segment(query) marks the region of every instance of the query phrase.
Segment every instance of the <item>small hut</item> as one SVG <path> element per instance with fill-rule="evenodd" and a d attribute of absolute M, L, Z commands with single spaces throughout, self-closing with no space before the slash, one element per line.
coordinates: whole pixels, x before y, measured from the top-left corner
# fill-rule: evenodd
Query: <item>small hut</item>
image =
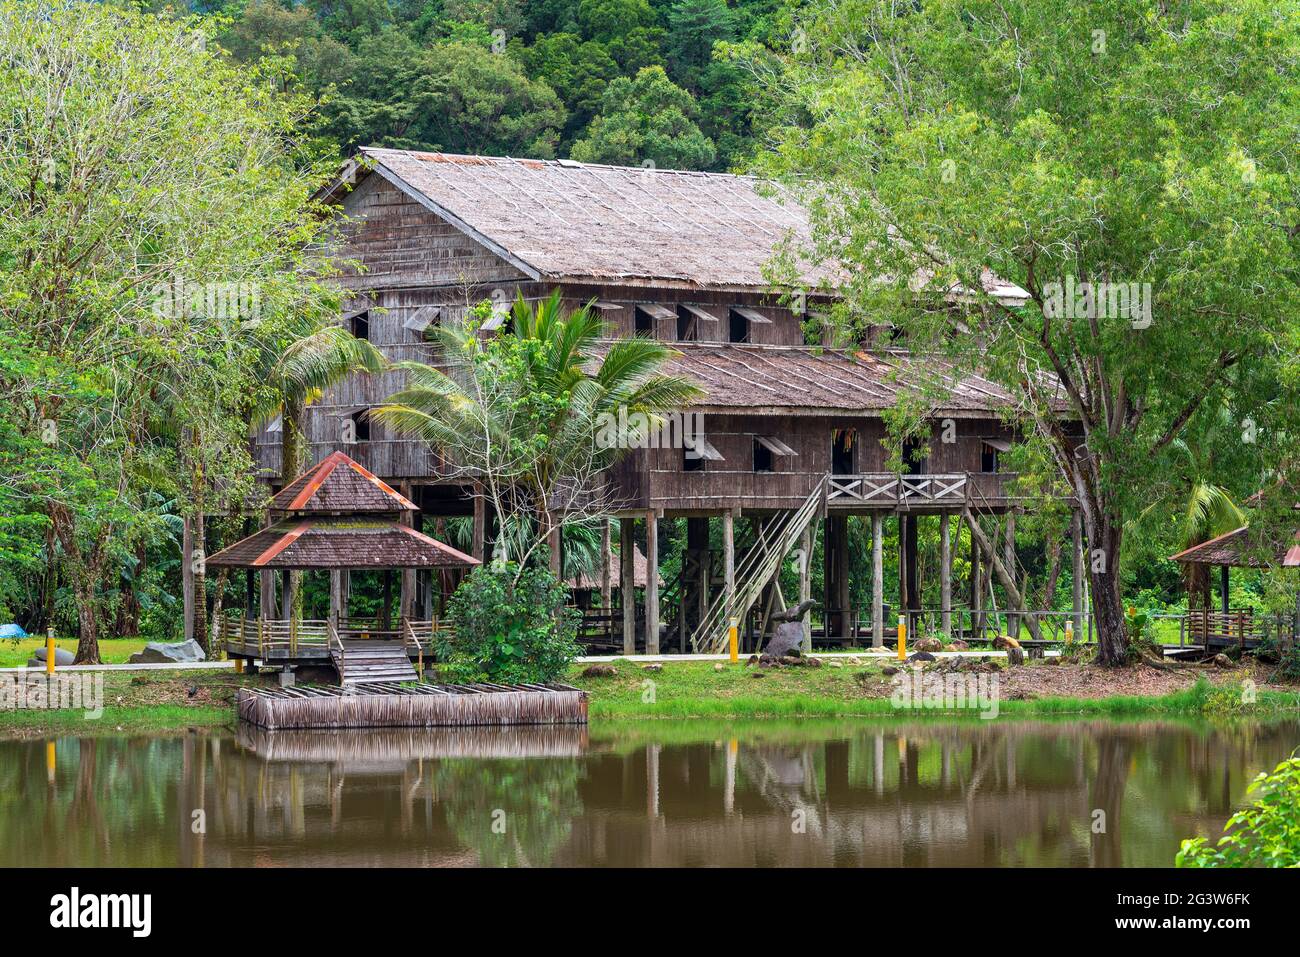
<path fill-rule="evenodd" d="M 271 500 L 268 526 L 212 555 L 206 564 L 282 574 L 288 584 L 290 571 L 328 571 L 330 576 L 330 609 L 326 620 L 305 620 L 294 617 L 292 589 L 285 587 L 285 618 L 251 617 L 251 604 L 239 621 L 228 618 L 222 625 L 228 656 L 291 668 L 304 663 L 332 663 L 343 681 L 414 679 L 411 659 L 422 660 L 438 626 L 437 620 L 416 620 L 409 615 L 415 570 L 461 568 L 478 565 L 479 561 L 413 528 L 412 519 L 418 507 L 342 452 L 335 452 L 290 483 Z M 353 619 L 347 614 L 351 571 L 376 569 L 385 573 L 383 613 L 376 619 Z M 401 614 L 395 621 L 391 615 L 392 571 L 402 571 Z"/>
<path fill-rule="evenodd" d="M 1189 634 L 1193 641 L 1209 648 L 1230 645 L 1248 647 L 1271 633 L 1281 636 L 1295 633 L 1296 622 L 1277 618 L 1271 621 L 1257 619 L 1253 608 L 1231 608 L 1229 596 L 1231 567 L 1263 569 L 1273 567 L 1300 568 L 1300 529 L 1288 540 L 1278 541 L 1266 538 L 1246 525 L 1170 556 L 1171 560 L 1186 564 L 1201 564 L 1218 567 L 1220 574 L 1220 607 L 1217 611 L 1210 609 L 1188 609 Z M 1296 615 L 1300 619 L 1300 595 L 1297 595 Z"/>

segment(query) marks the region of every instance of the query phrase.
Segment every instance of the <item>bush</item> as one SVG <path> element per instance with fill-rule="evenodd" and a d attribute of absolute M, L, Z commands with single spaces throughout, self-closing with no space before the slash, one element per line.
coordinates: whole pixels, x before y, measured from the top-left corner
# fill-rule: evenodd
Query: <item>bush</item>
<path fill-rule="evenodd" d="M 1300 867 L 1300 758 L 1293 757 L 1279 764 L 1271 774 L 1259 774 L 1250 786 L 1248 793 L 1260 795 L 1254 803 L 1233 815 L 1225 824 L 1225 834 L 1213 847 L 1200 837 L 1184 840 L 1176 857 L 1177 867 Z"/>
<path fill-rule="evenodd" d="M 449 603 L 449 617 L 452 631 L 438 637 L 436 649 L 452 681 L 490 680 L 507 683 L 556 681 L 582 650 L 575 639 L 581 612 L 567 605 L 567 590 L 546 568 L 529 566 L 522 569 L 516 564 L 507 562 L 480 566 L 459 586 Z"/>

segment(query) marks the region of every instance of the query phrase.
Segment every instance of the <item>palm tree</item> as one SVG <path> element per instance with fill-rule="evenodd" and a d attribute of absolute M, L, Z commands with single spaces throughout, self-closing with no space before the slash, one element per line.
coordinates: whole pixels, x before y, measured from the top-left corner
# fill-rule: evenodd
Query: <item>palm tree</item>
<path fill-rule="evenodd" d="M 259 410 L 259 421 L 266 421 L 279 414 L 281 421 L 281 481 L 287 484 L 302 471 L 305 446 L 301 423 L 307 406 L 325 390 L 357 372 L 376 373 L 383 372 L 388 365 L 381 353 L 369 342 L 355 337 L 341 326 L 327 326 L 290 344 L 269 369 L 274 398 L 271 404 Z"/>
<path fill-rule="evenodd" d="M 432 334 L 442 347 L 446 371 L 419 363 L 400 363 L 393 366 L 407 375 L 407 386 L 373 414 L 400 433 L 420 438 L 441 450 L 467 475 L 480 483 L 500 521 L 497 557 L 511 556 L 522 563 L 562 523 L 601 512 L 597 476 L 663 424 L 665 414 L 681 410 L 701 393 L 690 380 L 661 372 L 676 352 L 646 337 L 605 341 L 605 323 L 591 306 L 564 313 L 559 292 L 532 306 L 519 297 L 513 305 L 509 331 L 485 337 L 478 322 L 438 327 Z M 471 315 L 485 316 L 486 303 Z"/>

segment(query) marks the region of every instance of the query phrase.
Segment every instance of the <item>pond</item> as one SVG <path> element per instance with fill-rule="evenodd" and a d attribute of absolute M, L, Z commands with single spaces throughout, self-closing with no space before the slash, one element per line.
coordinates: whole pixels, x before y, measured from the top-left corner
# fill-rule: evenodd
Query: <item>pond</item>
<path fill-rule="evenodd" d="M 1218 833 L 1256 773 L 1271 768 L 1300 744 L 1300 721 L 1211 725 L 1174 722 L 1030 721 L 900 723 L 841 721 L 731 723 L 685 722 L 604 723 L 585 728 L 457 729 L 344 732 L 238 732 L 149 737 L 0 741 L 0 866 L 510 865 L 631 866 L 1170 866 L 1182 837 Z"/>

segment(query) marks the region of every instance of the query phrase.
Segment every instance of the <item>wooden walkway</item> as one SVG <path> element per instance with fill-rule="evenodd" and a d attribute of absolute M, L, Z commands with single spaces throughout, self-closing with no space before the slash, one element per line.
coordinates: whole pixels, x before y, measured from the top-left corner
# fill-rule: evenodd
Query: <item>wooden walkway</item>
<path fill-rule="evenodd" d="M 581 724 L 587 723 L 587 694 L 570 686 L 558 684 L 499 685 L 495 684 L 440 685 L 372 682 L 357 686 L 268 689 L 238 689 L 237 711 L 241 720 L 269 730 L 284 728 L 320 729 L 510 725 Z"/>

